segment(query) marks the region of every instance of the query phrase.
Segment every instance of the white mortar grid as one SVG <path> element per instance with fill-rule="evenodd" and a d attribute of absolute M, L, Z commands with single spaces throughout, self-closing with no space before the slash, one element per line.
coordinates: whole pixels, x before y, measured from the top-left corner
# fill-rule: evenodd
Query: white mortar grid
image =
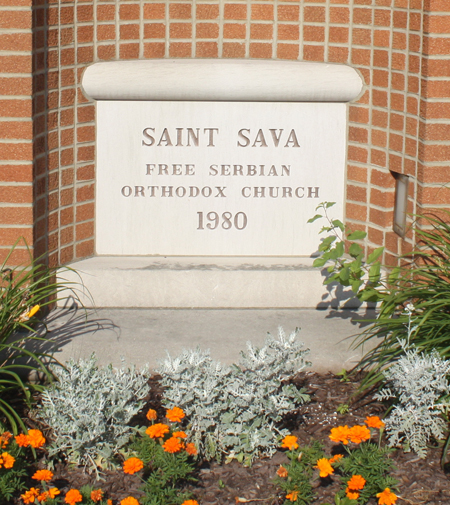
<path fill-rule="evenodd" d="M 219 0 L 218 4 L 219 8 L 219 14 L 218 21 L 219 27 L 218 48 L 218 58 L 222 58 L 223 56 L 223 50 L 224 28 L 224 0 Z"/>
<path fill-rule="evenodd" d="M 194 1 L 192 2 L 191 15 L 191 22 L 192 32 L 191 36 L 192 40 L 191 47 L 191 58 L 195 58 L 196 54 L 197 44 L 197 30 L 196 9 L 196 2 Z"/>
<path fill-rule="evenodd" d="M 251 35 L 250 37 L 251 25 L 251 4 L 252 4 L 251 0 L 247 0 L 247 8 L 246 29 L 245 50 L 245 57 L 248 58 L 250 57 L 250 43 Z"/>

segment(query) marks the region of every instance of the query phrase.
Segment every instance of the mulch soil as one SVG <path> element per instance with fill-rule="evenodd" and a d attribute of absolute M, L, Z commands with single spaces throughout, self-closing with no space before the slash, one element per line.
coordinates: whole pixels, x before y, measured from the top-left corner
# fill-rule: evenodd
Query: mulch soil
<path fill-rule="evenodd" d="M 368 397 L 357 398 L 350 405 L 348 413 L 339 415 L 336 410 L 340 404 L 348 404 L 351 396 L 358 388 L 358 381 L 342 382 L 340 377 L 332 374 L 322 375 L 308 371 L 295 379 L 296 385 L 306 387 L 312 401 L 284 420 L 284 426 L 298 437 L 300 445 L 309 443 L 313 438 L 323 441 L 328 455 L 333 444 L 328 437 L 331 428 L 336 426 L 362 424 L 368 415 L 383 415 L 384 406 Z M 269 505 L 281 505 L 285 499 L 272 483 L 280 464 L 287 464 L 288 460 L 284 452 L 278 451 L 272 459 L 264 459 L 254 462 L 251 468 L 247 468 L 235 461 L 228 464 L 219 464 L 215 462 L 205 462 L 201 464 L 196 475 L 198 483 L 189 486 L 200 505 L 223 505 L 245 503 Z M 425 460 L 418 458 L 416 454 L 396 450 L 391 456 L 396 466 L 393 476 L 399 481 L 399 499 L 397 504 L 428 505 L 450 505 L 450 476 L 442 471 L 440 466 L 441 448 L 430 448 Z M 138 489 L 142 483 L 137 475 L 128 475 L 120 471 L 104 471 L 101 482 L 97 481 L 94 475 L 87 474 L 83 469 L 71 468 L 63 464 L 56 464 L 53 484 L 64 493 L 71 488 L 78 488 L 87 484 L 102 488 L 115 505 L 130 495 L 138 499 L 143 493 Z M 148 408 L 157 409 L 159 416 L 164 417 L 165 411 L 161 405 L 162 390 L 155 375 L 150 381 L 151 390 L 143 413 L 134 420 L 135 425 L 149 425 L 144 415 Z M 319 505 L 325 502 L 334 503 L 334 497 L 339 488 L 338 479 L 326 478 L 316 488 L 317 498 L 313 504 Z"/>

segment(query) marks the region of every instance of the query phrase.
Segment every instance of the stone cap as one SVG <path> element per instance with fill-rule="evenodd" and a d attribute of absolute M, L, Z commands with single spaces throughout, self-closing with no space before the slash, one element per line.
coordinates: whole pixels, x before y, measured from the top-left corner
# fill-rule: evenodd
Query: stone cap
<path fill-rule="evenodd" d="M 85 94 L 90 98 L 96 100 L 141 100 L 164 101 L 210 101 L 299 102 L 348 102 L 359 96 L 363 88 L 363 82 L 357 71 L 347 65 L 309 62 L 271 60 L 195 59 L 152 59 L 148 60 L 116 61 L 95 63 L 85 70 L 82 81 Z"/>

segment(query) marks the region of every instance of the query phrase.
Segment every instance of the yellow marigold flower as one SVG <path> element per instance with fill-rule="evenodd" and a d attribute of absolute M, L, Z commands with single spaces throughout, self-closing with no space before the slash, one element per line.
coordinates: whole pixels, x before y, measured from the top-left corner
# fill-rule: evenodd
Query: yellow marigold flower
<path fill-rule="evenodd" d="M 185 448 L 186 452 L 190 455 L 197 455 L 198 452 L 194 443 L 187 443 Z"/>
<path fill-rule="evenodd" d="M 139 471 L 143 468 L 144 465 L 141 459 L 135 457 L 131 457 L 125 461 L 123 465 L 123 469 L 124 473 L 131 474 L 133 474 Z"/>
<path fill-rule="evenodd" d="M 391 492 L 389 488 L 385 488 L 384 491 L 380 492 L 375 496 L 379 499 L 378 502 L 379 505 L 394 505 L 397 500 L 397 496 L 393 493 Z"/>
<path fill-rule="evenodd" d="M 12 434 L 10 432 L 6 431 L 0 435 L 0 448 L 3 449 L 8 445 L 11 438 L 12 438 Z"/>
<path fill-rule="evenodd" d="M 82 502 L 83 498 L 80 492 L 76 489 L 70 489 L 67 493 L 65 497 L 65 503 L 69 504 L 70 505 L 74 505 L 79 502 Z"/>
<path fill-rule="evenodd" d="M 139 505 L 139 504 L 138 500 L 133 497 L 128 497 L 122 500 L 121 499 L 120 505 Z"/>
<path fill-rule="evenodd" d="M 183 444 L 179 441 L 179 439 L 172 436 L 172 437 L 167 440 L 166 441 L 163 445 L 164 450 L 169 453 L 174 453 L 178 452 L 183 448 Z"/>
<path fill-rule="evenodd" d="M 350 428 L 349 433 L 349 439 L 354 443 L 358 444 L 362 442 L 370 439 L 370 430 L 365 426 L 361 426 L 357 425 Z"/>
<path fill-rule="evenodd" d="M 182 409 L 178 407 L 174 407 L 173 409 L 168 409 L 166 415 L 167 419 L 172 422 L 179 422 L 185 417 L 185 413 Z"/>
<path fill-rule="evenodd" d="M 41 481 L 46 481 L 46 482 L 50 481 L 53 477 L 53 473 L 49 470 L 45 469 L 41 469 L 43 470 L 37 470 L 32 477 L 33 479 Z"/>
<path fill-rule="evenodd" d="M 320 472 L 320 477 L 326 477 L 331 474 L 335 472 L 327 458 L 322 458 L 317 461 L 317 465 L 313 468 L 318 468 Z"/>
<path fill-rule="evenodd" d="M 339 426 L 335 428 L 332 428 L 329 437 L 331 441 L 338 443 L 342 443 L 346 445 L 348 444 L 349 434 L 349 429 L 347 425 L 343 426 Z"/>
<path fill-rule="evenodd" d="M 348 488 L 354 491 L 356 490 L 360 490 L 364 488 L 366 481 L 361 475 L 353 475 L 349 481 L 347 483 Z"/>
<path fill-rule="evenodd" d="M 197 501 L 195 500 L 185 500 L 182 505 L 199 505 Z"/>
<path fill-rule="evenodd" d="M 30 504 L 34 503 L 36 498 L 38 497 L 40 493 L 39 489 L 33 487 L 28 490 L 28 491 L 21 495 L 22 501 L 26 504 Z"/>
<path fill-rule="evenodd" d="M 287 435 L 282 441 L 281 447 L 283 448 L 287 448 L 289 450 L 297 449 L 299 446 L 297 442 L 297 437 L 292 435 Z"/>
<path fill-rule="evenodd" d="M 43 436 L 42 432 L 39 430 L 35 430 L 33 429 L 28 431 L 28 435 L 29 443 L 33 448 L 39 448 L 41 447 L 45 444 L 46 440 Z"/>
<path fill-rule="evenodd" d="M 183 438 L 183 439 L 187 438 L 187 434 L 183 431 L 177 431 L 172 433 L 172 436 L 178 438 Z"/>
<path fill-rule="evenodd" d="M 385 424 L 378 416 L 369 416 L 365 418 L 365 423 L 368 427 L 373 428 L 379 429 L 384 428 Z"/>
<path fill-rule="evenodd" d="M 20 435 L 15 436 L 15 439 L 18 446 L 19 444 L 19 447 L 27 447 L 30 445 L 30 441 L 28 435 L 22 434 L 18 434 Z"/>
<path fill-rule="evenodd" d="M 151 426 L 146 429 L 146 434 L 150 436 L 150 438 L 158 438 L 162 437 L 167 433 L 169 432 L 169 426 L 165 424 L 159 423 Z"/>
<path fill-rule="evenodd" d="M 281 465 L 280 466 L 276 473 L 277 473 L 278 476 L 282 478 L 286 478 L 288 476 L 288 472 L 286 468 Z"/>
<path fill-rule="evenodd" d="M 331 458 L 329 460 L 330 464 L 332 464 L 338 461 L 344 457 L 342 454 L 337 454 L 335 455 Z"/>
<path fill-rule="evenodd" d="M 96 490 L 93 490 L 90 495 L 91 500 L 95 502 L 98 502 L 102 500 L 103 496 L 103 491 L 100 489 Z"/>
<path fill-rule="evenodd" d="M 3 452 L 0 457 L 0 467 L 1 469 L 2 464 L 4 468 L 9 469 L 13 467 L 15 460 L 15 458 L 8 453 L 7 452 Z"/>
<path fill-rule="evenodd" d="M 286 495 L 286 499 L 287 499 L 293 502 L 297 501 L 298 496 L 299 492 L 297 491 L 293 491 Z"/>
<path fill-rule="evenodd" d="M 356 500 L 359 498 L 359 494 L 358 492 L 354 492 L 350 490 L 347 487 L 346 494 L 346 495 L 349 499 Z"/>
<path fill-rule="evenodd" d="M 26 315 L 25 317 L 27 317 L 29 319 L 35 315 L 39 310 L 40 309 L 40 305 L 34 305 Z"/>
<path fill-rule="evenodd" d="M 149 409 L 146 415 L 146 417 L 149 421 L 153 421 L 157 419 L 157 414 L 156 410 L 152 409 Z"/>

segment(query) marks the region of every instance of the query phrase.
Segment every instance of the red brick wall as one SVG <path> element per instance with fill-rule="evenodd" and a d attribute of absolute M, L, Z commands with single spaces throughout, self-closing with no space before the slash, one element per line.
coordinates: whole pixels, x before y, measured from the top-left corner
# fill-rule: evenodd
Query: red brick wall
<path fill-rule="evenodd" d="M 28 0 L 0 0 L 0 41 L 11 39 L 13 47 L 0 45 L 0 56 L 11 63 L 1 66 L 0 99 L 8 104 L 3 114 L 0 153 L 0 205 L 1 248 L 7 247 L 18 234 L 27 232 L 30 240 L 33 226 L 36 252 L 48 251 L 51 264 L 63 263 L 94 254 L 95 106 L 86 100 L 80 90 L 81 75 L 86 66 L 97 61 L 142 58 L 269 58 L 347 63 L 359 70 L 367 85 L 363 98 L 349 106 L 348 156 L 346 220 L 351 226 L 368 231 L 367 248 L 387 245 L 386 262 L 395 261 L 396 255 L 409 249 L 414 238 L 410 232 L 404 241 L 391 231 L 394 199 L 394 178 L 390 171 L 411 175 L 409 212 L 419 212 L 431 208 L 450 208 L 450 190 L 445 185 L 450 179 L 450 3 L 446 0 L 196 0 L 142 0 L 34 2 L 32 9 Z M 34 216 L 31 195 L 31 163 L 34 167 Z M 28 39 L 32 21 L 33 47 Z M 16 190 L 12 196 L 7 189 L 12 187 Z M 34 110 L 30 116 L 31 97 Z"/>

